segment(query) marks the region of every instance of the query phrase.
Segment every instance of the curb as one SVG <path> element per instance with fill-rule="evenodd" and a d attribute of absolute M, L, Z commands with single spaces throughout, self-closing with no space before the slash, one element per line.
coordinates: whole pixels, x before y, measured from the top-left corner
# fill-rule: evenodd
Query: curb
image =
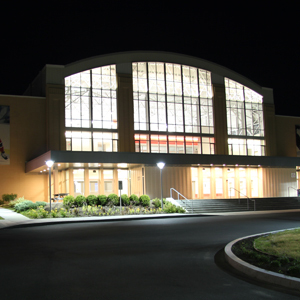
<path fill-rule="evenodd" d="M 234 268 L 243 273 L 255 279 L 265 282 L 273 284 L 286 288 L 292 289 L 300 292 L 300 278 L 297 278 L 270 271 L 265 270 L 252 265 L 242 260 L 235 256 L 231 250 L 232 246 L 237 242 L 241 240 L 253 237 L 257 237 L 262 235 L 274 233 L 282 231 L 296 229 L 294 228 L 290 229 L 287 229 L 257 234 L 244 237 L 235 240 L 231 242 L 225 246 L 225 258 L 228 263 Z"/>
<path fill-rule="evenodd" d="M 156 219 L 173 218 L 196 217 L 202 216 L 204 217 L 210 215 L 192 214 L 179 214 L 173 213 L 175 214 L 168 214 L 146 215 L 122 216 L 118 216 L 108 217 L 110 216 L 102 217 L 89 217 L 67 218 L 40 219 L 36 220 L 30 219 L 23 221 L 17 221 L 15 222 L 7 220 L 2 223 L 3 225 L 0 224 L 0 230 L 3 229 L 17 228 L 26 227 L 37 226 L 52 225 L 73 223 L 90 222 L 105 222 L 126 221 L 139 220 Z"/>

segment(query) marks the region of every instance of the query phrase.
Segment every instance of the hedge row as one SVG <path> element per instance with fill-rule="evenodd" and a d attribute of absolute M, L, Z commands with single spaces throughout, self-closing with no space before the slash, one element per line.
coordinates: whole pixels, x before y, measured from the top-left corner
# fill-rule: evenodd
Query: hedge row
<path fill-rule="evenodd" d="M 84 205 L 98 205 L 105 206 L 111 204 L 115 206 L 121 205 L 120 204 L 120 197 L 116 194 L 111 194 L 107 196 L 105 195 L 97 195 L 99 196 L 91 195 L 85 197 L 82 195 L 80 195 L 75 198 L 73 196 L 69 195 L 63 198 L 63 205 L 68 208 L 73 207 L 81 207 Z M 150 205 L 150 197 L 147 195 L 143 195 L 139 197 L 138 197 L 134 194 L 132 194 L 129 198 L 126 194 L 122 194 L 121 197 L 122 205 L 125 206 L 133 205 L 136 206 L 141 205 L 145 207 Z"/>

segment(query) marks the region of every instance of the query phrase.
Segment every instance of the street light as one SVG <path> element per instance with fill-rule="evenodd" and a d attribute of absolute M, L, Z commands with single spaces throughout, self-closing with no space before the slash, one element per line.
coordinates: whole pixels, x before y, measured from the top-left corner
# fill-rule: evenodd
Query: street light
<path fill-rule="evenodd" d="M 54 162 L 55 161 L 49 160 L 47 161 L 46 162 L 47 167 L 48 165 L 49 171 L 49 190 L 50 206 L 50 213 L 52 209 L 51 208 L 51 167 L 53 166 Z"/>
<path fill-rule="evenodd" d="M 160 162 L 158 163 L 157 164 L 158 168 L 159 166 L 160 171 L 161 187 L 161 206 L 163 210 L 163 192 L 162 177 L 162 169 L 164 168 L 165 164 L 164 162 Z"/>

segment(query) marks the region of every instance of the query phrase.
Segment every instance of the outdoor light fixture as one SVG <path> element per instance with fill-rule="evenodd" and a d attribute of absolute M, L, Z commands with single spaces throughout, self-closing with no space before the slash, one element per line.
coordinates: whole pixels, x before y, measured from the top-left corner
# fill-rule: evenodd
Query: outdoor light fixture
<path fill-rule="evenodd" d="M 161 206 L 163 210 L 163 192 L 162 177 L 162 169 L 164 168 L 165 164 L 164 162 L 160 162 L 158 163 L 157 164 L 158 168 L 159 166 L 160 171 L 161 187 Z"/>
<path fill-rule="evenodd" d="M 50 208 L 50 213 L 51 211 L 51 167 L 53 166 L 54 162 L 55 161 L 49 160 L 45 162 L 47 163 L 46 164 L 49 168 L 49 192 Z"/>

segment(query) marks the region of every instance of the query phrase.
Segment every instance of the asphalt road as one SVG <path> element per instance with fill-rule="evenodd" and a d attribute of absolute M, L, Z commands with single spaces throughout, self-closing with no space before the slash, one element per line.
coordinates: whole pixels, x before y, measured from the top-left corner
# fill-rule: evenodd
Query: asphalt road
<path fill-rule="evenodd" d="M 283 213 L 277 214 L 237 216 L 210 216 L 127 221 L 61 224 L 0 230 L 0 299 L 121 299 L 173 299 L 237 299 L 241 300 L 254 299 L 299 299 L 300 296 L 279 291 L 264 285 L 259 285 L 230 272 L 222 261 L 222 250 L 228 242 L 243 236 L 269 231 L 296 227 L 300 226 L 300 213 Z"/>

